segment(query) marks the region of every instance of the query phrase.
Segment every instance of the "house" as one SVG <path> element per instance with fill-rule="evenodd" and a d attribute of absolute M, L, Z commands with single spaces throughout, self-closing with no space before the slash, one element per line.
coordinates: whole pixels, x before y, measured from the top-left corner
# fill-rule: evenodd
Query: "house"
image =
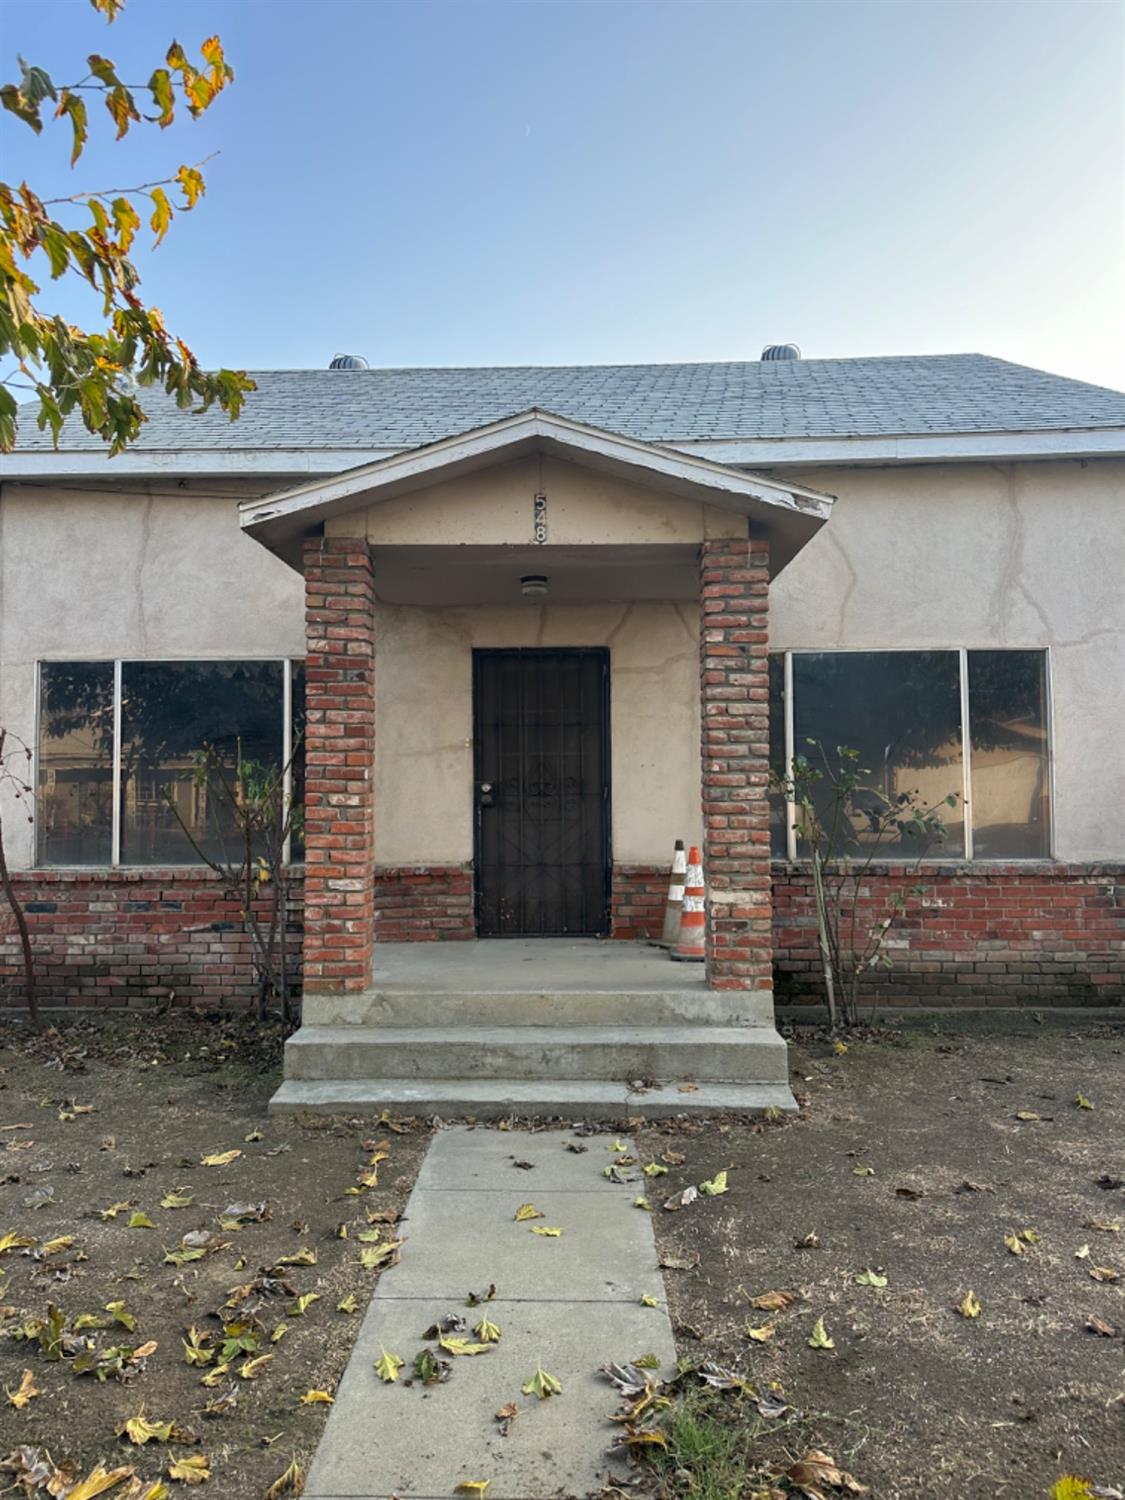
<path fill-rule="evenodd" d="M 112 461 L 86 432 L 68 427 L 56 452 L 26 419 L 17 451 L 0 460 L 0 722 L 34 748 L 35 823 L 6 816 L 6 838 L 40 951 L 45 1001 L 71 1006 L 226 1001 L 246 984 L 238 909 L 190 847 L 223 837 L 214 801 L 184 775 L 204 740 L 282 762 L 300 738 L 297 794 L 304 797 L 304 1027 L 290 1045 L 284 1102 L 620 1108 L 627 1079 L 696 1078 L 695 1103 L 787 1102 L 773 1004 L 815 997 L 818 966 L 809 880 L 790 810 L 768 799 L 768 773 L 809 740 L 856 748 L 883 791 L 957 800 L 921 877 L 902 848 L 882 851 L 865 887 L 871 915 L 906 897 L 875 992 L 889 1004 L 1120 1004 L 1125 976 L 1125 395 L 978 355 L 812 360 L 782 345 L 747 363 L 608 367 L 377 370 L 347 357 L 322 370 L 264 371 L 239 423 L 146 397 L 150 419 L 134 448 Z M 673 839 L 701 843 L 709 890 L 705 972 L 628 941 L 659 934 Z M 17 949 L 4 928 L 3 973 L 17 987 Z"/>

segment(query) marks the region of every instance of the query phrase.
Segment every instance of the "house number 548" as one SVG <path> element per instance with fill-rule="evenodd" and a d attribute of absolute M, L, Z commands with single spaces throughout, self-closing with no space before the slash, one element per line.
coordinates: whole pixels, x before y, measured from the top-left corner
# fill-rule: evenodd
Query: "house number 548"
<path fill-rule="evenodd" d="M 547 495 L 539 493 L 533 497 L 533 539 L 536 544 L 545 544 L 547 540 Z"/>

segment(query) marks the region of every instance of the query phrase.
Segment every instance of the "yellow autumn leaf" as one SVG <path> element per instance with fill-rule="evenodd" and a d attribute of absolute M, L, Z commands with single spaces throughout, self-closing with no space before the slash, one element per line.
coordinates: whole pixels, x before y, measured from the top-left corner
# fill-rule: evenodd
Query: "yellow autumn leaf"
<path fill-rule="evenodd" d="M 354 1294 L 349 1294 L 337 1304 L 337 1311 L 347 1314 L 353 1314 L 357 1311 L 358 1305 L 357 1300 Z"/>
<path fill-rule="evenodd" d="M 399 1372 L 404 1366 L 404 1359 L 381 1348 L 381 1355 L 374 1365 L 375 1372 L 384 1383 L 395 1383 L 399 1377 Z"/>
<path fill-rule="evenodd" d="M 1076 1093 L 1075 1102 L 1076 1107 L 1086 1110 L 1093 1110 L 1095 1105 L 1080 1091 Z"/>
<path fill-rule="evenodd" d="M 500 1326 L 490 1321 L 487 1317 L 483 1317 L 479 1323 L 475 1325 L 473 1331 L 482 1343 L 486 1344 L 499 1342 L 501 1335 L 501 1330 Z"/>
<path fill-rule="evenodd" d="M 746 1336 L 754 1342 L 763 1343 L 767 1342 L 775 1336 L 777 1330 L 775 1325 L 770 1323 L 757 1327 L 751 1326 L 748 1322 L 745 1328 Z"/>
<path fill-rule="evenodd" d="M 321 1404 L 333 1404 L 334 1400 L 333 1396 L 326 1391 L 315 1389 L 311 1389 L 299 1398 L 301 1403 L 306 1405 Z"/>
<path fill-rule="evenodd" d="M 712 1179 L 699 1183 L 699 1191 L 708 1196 L 716 1196 L 726 1193 L 728 1189 L 727 1182 L 728 1177 L 727 1170 L 719 1171 Z"/>
<path fill-rule="evenodd" d="M 560 1237 L 563 1232 L 561 1227 L 536 1226 L 531 1227 L 530 1232 L 541 1237 Z"/>
<path fill-rule="evenodd" d="M 284 1495 L 298 1496 L 304 1488 L 304 1472 L 295 1457 L 286 1470 L 269 1486 L 262 1500 L 281 1500 Z"/>
<path fill-rule="evenodd" d="M 120 1213 L 135 1207 L 135 1200 L 122 1200 L 114 1203 L 104 1210 L 98 1210 L 99 1216 L 103 1221 L 109 1221 L 114 1219 Z"/>
<path fill-rule="evenodd" d="M 295 1300 L 286 1310 L 289 1316 L 295 1317 L 302 1316 L 315 1301 L 320 1300 L 320 1294 L 314 1293 L 306 1293 L 298 1296 Z"/>
<path fill-rule="evenodd" d="M 20 1235 L 14 1231 L 9 1231 L 0 1237 L 0 1255 L 16 1248 L 26 1248 L 34 1246 L 37 1241 L 33 1238 Z"/>
<path fill-rule="evenodd" d="M 522 1222 L 533 1219 L 541 1218 L 545 1216 L 530 1203 L 523 1203 L 516 1211 L 514 1218 L 516 1222 Z"/>
<path fill-rule="evenodd" d="M 1077 1475 L 1066 1475 L 1060 1477 L 1052 1486 L 1050 1492 L 1050 1500 L 1094 1500 L 1094 1495 L 1087 1480 Z"/>
<path fill-rule="evenodd" d="M 274 1264 L 285 1266 L 305 1267 L 317 1265 L 317 1252 L 313 1249 L 304 1247 L 291 1255 L 279 1257 Z"/>
<path fill-rule="evenodd" d="M 201 1157 L 201 1164 L 205 1166 L 226 1166 L 243 1155 L 241 1149 L 234 1149 L 221 1153 Z"/>
<path fill-rule="evenodd" d="M 982 1305 L 973 1291 L 969 1290 L 959 1305 L 957 1309 L 962 1316 L 969 1319 L 979 1317 L 982 1310 Z"/>
<path fill-rule="evenodd" d="M 446 1336 L 439 1339 L 439 1347 L 449 1353 L 456 1356 L 474 1356 L 492 1351 L 494 1341 L 483 1341 L 479 1343 L 472 1343 L 462 1337 L 452 1336 Z"/>
<path fill-rule="evenodd" d="M 140 1412 L 134 1417 L 126 1419 L 116 1430 L 119 1436 L 126 1436 L 134 1445 L 143 1445 L 151 1441 L 165 1442 L 170 1439 L 174 1425 L 172 1421 L 160 1422 L 147 1419 L 142 1408 Z"/>
<path fill-rule="evenodd" d="M 558 1379 L 542 1369 L 541 1365 L 537 1364 L 536 1372 L 521 1388 L 524 1394 L 536 1396 L 541 1401 L 554 1395 L 562 1393 L 562 1387 Z"/>
<path fill-rule="evenodd" d="M 130 1216 L 126 1227 L 133 1229 L 156 1229 L 155 1225 L 144 1211 L 137 1211 Z"/>
<path fill-rule="evenodd" d="M 848 1044 L 841 1040 L 837 1039 L 833 1045 L 833 1052 L 837 1055 L 842 1055 L 847 1053 L 849 1049 Z"/>
<path fill-rule="evenodd" d="M 5 1392 L 8 1402 L 18 1410 L 25 1408 L 33 1398 L 42 1394 L 41 1390 L 35 1386 L 33 1372 L 29 1368 L 23 1372 L 19 1387 L 14 1392 L 9 1388 L 5 1387 Z"/>
<path fill-rule="evenodd" d="M 289 1324 L 282 1322 L 275 1327 L 270 1336 L 270 1341 L 275 1344 L 281 1341 L 289 1331 Z"/>
<path fill-rule="evenodd" d="M 1014 1234 L 1006 1235 L 1004 1242 L 1009 1251 L 1014 1255 L 1022 1255 L 1025 1250 L 1025 1245 L 1018 1235 Z"/>
<path fill-rule="evenodd" d="M 256 1379 L 263 1369 L 275 1356 L 271 1353 L 265 1353 L 245 1362 L 238 1371 L 240 1378 L 247 1380 Z"/>
<path fill-rule="evenodd" d="M 70 1235 L 64 1235 L 40 1244 L 37 1252 L 38 1258 L 42 1259 L 60 1253 L 74 1245 L 77 1237 Z"/>
<path fill-rule="evenodd" d="M 756 1309 L 768 1311 L 779 1311 L 785 1309 L 798 1299 L 797 1294 L 789 1291 L 772 1290 L 751 1298 L 750 1305 Z"/>
<path fill-rule="evenodd" d="M 130 1466 L 123 1466 L 107 1472 L 99 1462 L 88 1476 L 67 1492 L 67 1500 L 93 1500 L 124 1481 L 134 1477 L 136 1471 Z"/>
<path fill-rule="evenodd" d="M 478 1481 L 462 1481 L 457 1484 L 455 1493 L 476 1496 L 484 1496 L 490 1484 L 490 1480 L 482 1480 Z"/>
<path fill-rule="evenodd" d="M 641 1306 L 650 1308 L 654 1308 L 660 1305 L 657 1298 L 649 1294 L 642 1294 L 639 1300 Z"/>
<path fill-rule="evenodd" d="M 161 1200 L 160 1207 L 164 1209 L 180 1209 L 191 1207 L 194 1203 L 194 1194 L 173 1192 L 168 1194 Z M 126 1204 L 119 1206 L 124 1207 L 131 1206 Z"/>
<path fill-rule="evenodd" d="M 826 1330 L 823 1316 L 816 1320 L 812 1332 L 807 1341 L 810 1348 L 829 1350 L 835 1348 L 834 1341 Z"/>
<path fill-rule="evenodd" d="M 208 1458 L 202 1454 L 194 1454 L 170 1460 L 167 1473 L 173 1480 L 190 1484 L 196 1484 L 204 1482 L 212 1478 Z"/>

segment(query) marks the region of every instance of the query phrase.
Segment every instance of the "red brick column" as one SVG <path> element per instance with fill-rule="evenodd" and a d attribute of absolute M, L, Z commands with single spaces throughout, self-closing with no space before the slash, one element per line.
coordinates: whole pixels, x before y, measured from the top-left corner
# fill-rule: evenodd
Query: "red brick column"
<path fill-rule="evenodd" d="M 770 854 L 768 818 L 768 547 L 755 540 L 737 538 L 704 540 L 700 554 L 702 790 L 704 837 L 703 860 L 707 891 L 707 979 L 711 989 L 772 991 Z"/>
<path fill-rule="evenodd" d="M 307 727 L 306 732 L 306 775 L 304 984 L 306 993 L 361 991 L 371 983 L 374 922 L 374 845 L 373 788 L 375 717 L 374 680 L 374 576 L 369 550 L 362 539 L 326 537 L 305 542 Z"/>

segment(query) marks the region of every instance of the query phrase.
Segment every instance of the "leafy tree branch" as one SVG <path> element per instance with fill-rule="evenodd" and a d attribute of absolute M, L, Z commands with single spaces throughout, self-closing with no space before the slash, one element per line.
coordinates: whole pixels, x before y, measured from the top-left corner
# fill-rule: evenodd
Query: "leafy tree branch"
<path fill-rule="evenodd" d="M 0 180 L 0 357 L 13 358 L 18 374 L 0 379 L 0 451 L 11 451 L 17 437 L 18 405 L 10 387 L 21 385 L 38 396 L 40 430 L 50 429 L 56 445 L 66 416 L 77 410 L 88 430 L 104 439 L 116 455 L 137 437 L 146 418 L 133 387 L 160 385 L 182 408 L 219 406 L 235 420 L 253 383 L 242 371 L 204 372 L 187 344 L 168 330 L 158 309 L 147 305 L 139 294 L 140 277 L 128 255 L 146 221 L 156 247 L 164 240 L 176 214 L 193 210 L 207 190 L 200 163 L 181 166 L 167 177 L 125 188 L 102 189 L 53 198 L 40 197 L 25 181 L 16 186 Z M 43 132 L 45 112 L 70 123 L 72 168 L 90 139 L 86 94 L 100 96 L 120 141 L 135 124 L 154 124 L 163 131 L 175 121 L 178 103 L 198 119 L 235 77 L 217 35 L 202 42 L 198 65 L 175 40 L 145 85 L 124 83 L 111 60 L 96 53 L 87 58 L 88 71 L 71 84 L 58 86 L 44 69 L 19 59 L 20 80 L 0 86 L 0 105 L 38 135 Z M 102 296 L 103 331 L 85 332 L 39 306 L 41 263 L 52 281 L 76 275 Z M 90 0 L 111 24 L 123 8 L 123 0 Z M 56 216 L 53 209 L 84 209 L 89 221 L 73 223 Z M 147 90 L 153 113 L 144 113 L 137 99 Z"/>

